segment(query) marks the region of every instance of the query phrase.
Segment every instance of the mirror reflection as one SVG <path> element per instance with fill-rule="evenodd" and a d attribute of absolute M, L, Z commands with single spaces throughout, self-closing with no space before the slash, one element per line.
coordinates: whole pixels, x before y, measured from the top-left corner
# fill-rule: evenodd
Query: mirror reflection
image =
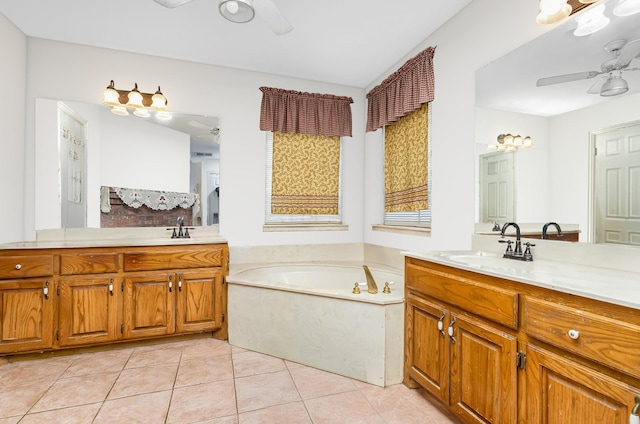
<path fill-rule="evenodd" d="M 572 18 L 527 44 L 476 71 L 476 164 L 477 232 L 490 232 L 496 220 L 502 225 L 511 213 L 514 220 L 540 235 L 544 222 L 558 222 L 564 229 L 579 230 L 579 242 L 639 244 L 640 200 L 631 195 L 640 184 L 640 131 L 638 109 L 640 102 L 640 68 L 640 15 L 616 16 L 610 12 L 618 2 L 610 1 L 604 3 L 609 25 L 598 32 L 587 36 L 576 36 L 577 20 Z M 507 133 L 531 136 L 533 147 L 505 153 L 488 150 L 487 145 L 496 143 L 498 135 Z M 609 80 L 621 76 L 630 90 L 621 94 L 610 96 L 600 95 Z M 513 155 L 513 164 L 487 170 L 486 162 L 501 162 L 504 155 Z M 625 163 L 603 164 L 601 158 L 626 156 Z M 612 64 L 625 62 L 618 57 L 626 54 L 628 65 L 619 70 L 612 70 Z M 493 172 L 510 168 L 512 172 L 500 179 Z M 627 224 L 625 228 L 617 226 L 622 220 Z M 536 84 L 539 79 L 544 79 L 540 87 Z M 626 40 L 612 44 L 612 40 Z"/>
<path fill-rule="evenodd" d="M 186 225 L 214 225 L 219 223 L 219 129 L 217 117 L 176 113 L 168 120 L 158 120 L 152 117 L 120 116 L 110 113 L 110 109 L 102 105 L 58 100 L 36 99 L 35 170 L 36 185 L 36 230 L 77 227 L 152 226 L 176 225 L 178 217 L 184 217 Z"/>

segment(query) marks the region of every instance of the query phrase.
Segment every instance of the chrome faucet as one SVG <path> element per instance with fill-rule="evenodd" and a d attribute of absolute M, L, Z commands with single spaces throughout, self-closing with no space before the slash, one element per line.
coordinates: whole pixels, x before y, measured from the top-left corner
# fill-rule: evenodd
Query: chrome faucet
<path fill-rule="evenodd" d="M 376 283 L 367 265 L 363 265 L 363 267 L 365 274 L 367 282 L 368 289 L 368 293 L 375 294 L 378 292 L 378 288 Z"/>
<path fill-rule="evenodd" d="M 548 239 L 547 232 L 547 230 L 549 226 L 553 226 L 556 228 L 558 236 L 562 238 L 563 234 L 562 231 L 559 225 L 555 222 L 549 222 L 545 224 L 544 225 L 542 229 L 542 239 Z"/>
<path fill-rule="evenodd" d="M 525 243 L 526 249 L 523 253 L 522 249 L 521 234 L 520 227 L 514 222 L 505 223 L 501 230 L 501 237 L 504 238 L 506 229 L 512 225 L 516 229 L 516 235 L 515 248 L 511 248 L 512 240 L 500 240 L 499 243 L 507 243 L 507 247 L 503 256 L 505 258 L 520 260 L 525 261 L 533 261 L 533 256 L 530 247 L 535 245 L 529 242 Z"/>

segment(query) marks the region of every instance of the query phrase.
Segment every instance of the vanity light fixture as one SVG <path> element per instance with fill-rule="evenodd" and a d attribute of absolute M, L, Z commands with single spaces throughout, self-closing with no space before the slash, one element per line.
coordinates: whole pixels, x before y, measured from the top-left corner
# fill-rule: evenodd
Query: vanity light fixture
<path fill-rule="evenodd" d="M 613 9 L 613 14 L 617 16 L 629 16 L 635 14 L 640 13 L 640 0 L 620 0 L 618 5 Z"/>
<path fill-rule="evenodd" d="M 239 23 L 245 23 L 250 21 L 254 18 L 255 14 L 252 0 L 220 0 L 219 5 L 219 12 L 224 18 L 232 22 Z"/>
<path fill-rule="evenodd" d="M 540 11 L 535 21 L 539 24 L 552 24 L 560 21 L 570 15 L 572 11 L 572 6 L 568 4 L 566 0 L 540 0 L 539 7 Z"/>
<path fill-rule="evenodd" d="M 160 85 L 154 94 L 140 92 L 136 82 L 133 89 L 129 91 L 116 89 L 113 79 L 105 90 L 103 94 L 103 104 L 111 107 L 111 112 L 118 115 L 129 115 L 130 109 L 134 115 L 139 117 L 146 118 L 151 116 L 150 110 L 155 112 L 156 119 L 170 119 L 171 117 L 167 110 L 167 100 L 160 90 Z"/>
<path fill-rule="evenodd" d="M 603 3 L 590 9 L 575 19 L 578 23 L 578 25 L 574 32 L 574 36 L 584 36 L 589 35 L 601 30 L 609 24 L 610 19 L 604 15 L 605 7 Z"/>
<path fill-rule="evenodd" d="M 520 148 L 528 148 L 532 146 L 532 138 L 528 136 L 523 137 L 519 135 L 515 136 L 511 134 L 502 134 L 498 135 L 496 144 L 490 144 L 486 147 L 490 150 L 493 150 L 507 152 L 511 152 L 516 151 Z"/>

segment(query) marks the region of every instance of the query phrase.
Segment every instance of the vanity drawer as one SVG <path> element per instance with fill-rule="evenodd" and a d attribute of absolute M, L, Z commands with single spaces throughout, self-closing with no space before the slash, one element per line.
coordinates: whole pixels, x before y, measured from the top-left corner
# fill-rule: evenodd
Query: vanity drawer
<path fill-rule="evenodd" d="M 538 299 L 527 296 L 524 303 L 524 318 L 523 323 L 526 333 L 532 338 L 543 341 L 581 356 L 588 358 L 632 375 L 636 375 L 640 366 L 640 326 L 556 303 Z"/>
<path fill-rule="evenodd" d="M 220 247 L 212 247 L 208 248 L 178 248 L 142 251 L 124 252 L 124 271 L 138 271 L 172 269 L 199 268 L 204 267 L 219 267 L 223 265 L 223 249 Z"/>
<path fill-rule="evenodd" d="M 405 269 L 405 283 L 406 287 L 447 303 L 457 306 L 466 311 L 504 325 L 516 330 L 518 326 L 518 292 L 490 285 L 468 277 L 471 273 L 458 274 L 416 265 L 408 262 Z"/>
<path fill-rule="evenodd" d="M 113 273 L 118 271 L 118 253 L 80 253 L 76 254 L 62 254 L 61 257 L 60 271 L 61 275 L 87 274 L 104 273 Z"/>
<path fill-rule="evenodd" d="M 0 279 L 21 278 L 47 276 L 53 275 L 54 267 L 53 255 L 25 255 L 23 256 L 6 256 L 0 257 Z"/>

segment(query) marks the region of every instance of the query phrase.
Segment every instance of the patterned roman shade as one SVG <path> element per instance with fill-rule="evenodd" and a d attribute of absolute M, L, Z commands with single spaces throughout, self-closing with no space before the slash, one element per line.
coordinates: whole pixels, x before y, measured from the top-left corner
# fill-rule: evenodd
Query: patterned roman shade
<path fill-rule="evenodd" d="M 351 97 L 302 92 L 265 87 L 260 87 L 263 94 L 260 117 L 260 129 L 264 131 L 331 136 L 352 136 L 352 118 L 350 105 L 354 102 Z"/>
<path fill-rule="evenodd" d="M 420 107 L 422 104 L 430 102 L 434 99 L 435 86 L 433 65 L 434 47 L 429 47 L 410 59 L 400 68 L 383 81 L 380 85 L 373 88 L 366 96 L 368 101 L 366 132 L 374 131 L 397 120 Z"/>
<path fill-rule="evenodd" d="M 338 215 L 339 199 L 340 138 L 336 136 L 329 137 L 320 135 L 295 134 L 276 132 L 273 135 L 273 143 L 271 209 L 271 214 L 322 215 Z"/>

